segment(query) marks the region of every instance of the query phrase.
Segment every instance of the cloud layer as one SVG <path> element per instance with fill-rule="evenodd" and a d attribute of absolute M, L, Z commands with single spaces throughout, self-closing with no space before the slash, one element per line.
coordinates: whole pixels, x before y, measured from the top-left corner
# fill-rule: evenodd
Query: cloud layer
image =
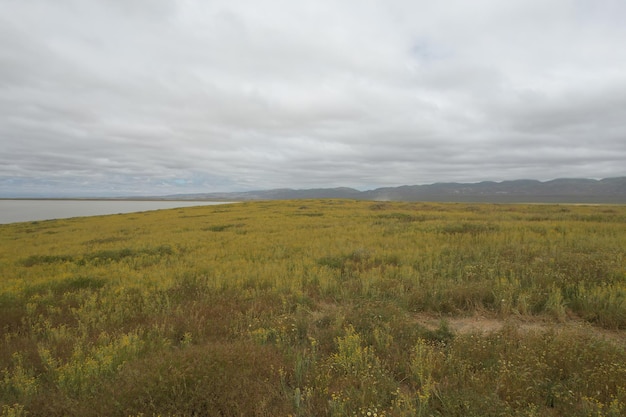
<path fill-rule="evenodd" d="M 445 181 L 473 181 L 523 178 L 592 177 L 626 176 L 626 3 L 619 0 L 408 1 L 296 1 L 107 0 L 9 1 L 0 2 L 0 195 L 112 195 L 226 191 L 286 187 L 298 188 L 344 186 L 360 188 Z"/>

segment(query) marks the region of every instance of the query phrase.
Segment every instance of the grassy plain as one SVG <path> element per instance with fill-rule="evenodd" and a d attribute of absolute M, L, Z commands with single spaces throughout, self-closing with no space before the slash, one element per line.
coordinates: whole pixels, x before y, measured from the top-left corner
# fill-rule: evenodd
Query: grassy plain
<path fill-rule="evenodd" d="M 242 203 L 119 215 L 0 225 L 0 415 L 6 416 L 499 416 L 626 416 L 626 206 L 443 204 L 304 200 Z M 478 324 L 461 329 L 458 322 Z M 500 326 L 480 327 L 487 320 Z"/>

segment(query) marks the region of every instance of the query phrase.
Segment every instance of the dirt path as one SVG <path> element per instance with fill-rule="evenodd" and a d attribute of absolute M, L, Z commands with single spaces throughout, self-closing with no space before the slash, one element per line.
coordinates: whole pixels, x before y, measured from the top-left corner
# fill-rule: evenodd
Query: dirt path
<path fill-rule="evenodd" d="M 465 316 L 445 316 L 429 313 L 410 313 L 411 320 L 417 324 L 433 331 L 441 327 L 442 320 L 446 322 L 450 330 L 456 334 L 482 333 L 486 334 L 500 331 L 507 323 L 522 331 L 530 332 L 565 331 L 577 331 L 591 335 L 595 337 L 613 342 L 626 348 L 626 330 L 610 330 L 595 326 L 571 313 L 564 321 L 558 321 L 548 316 L 517 316 L 513 315 L 503 318 L 488 313 Z M 334 316 L 342 309 L 338 304 L 331 302 L 320 302 L 312 313 L 312 319 L 317 320 L 329 315 Z"/>
<path fill-rule="evenodd" d="M 505 324 L 509 323 L 523 331 L 535 332 L 548 331 L 584 330 L 593 334 L 598 337 L 626 346 L 626 331 L 622 330 L 608 330 L 594 326 L 580 319 L 574 318 L 570 318 L 562 322 L 555 321 L 545 317 L 517 317 L 513 316 L 506 319 L 477 315 L 465 317 L 443 317 L 426 314 L 417 314 L 413 316 L 417 323 L 431 330 L 439 328 L 442 320 L 445 320 L 451 330 L 455 333 L 462 334 L 466 334 L 474 332 L 483 333 L 491 333 L 501 330 Z"/>

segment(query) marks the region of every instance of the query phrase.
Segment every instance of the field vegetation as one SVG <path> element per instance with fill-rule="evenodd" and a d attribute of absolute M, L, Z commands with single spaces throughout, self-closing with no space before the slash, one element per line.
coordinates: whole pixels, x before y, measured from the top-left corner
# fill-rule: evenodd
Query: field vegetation
<path fill-rule="evenodd" d="M 524 205 L 406 203 L 333 200 L 298 200 L 228 204 L 119 215 L 0 225 L 0 416 L 550 416 L 626 416 L 626 206 Z"/>

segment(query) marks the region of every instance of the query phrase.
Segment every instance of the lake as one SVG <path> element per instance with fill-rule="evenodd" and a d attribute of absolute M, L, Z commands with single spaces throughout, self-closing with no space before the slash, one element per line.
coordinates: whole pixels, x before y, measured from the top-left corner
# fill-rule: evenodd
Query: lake
<path fill-rule="evenodd" d="M 0 224 L 76 217 L 138 212 L 154 210 L 207 205 L 227 204 L 227 202 L 185 201 L 157 201 L 113 200 L 0 200 Z"/>

